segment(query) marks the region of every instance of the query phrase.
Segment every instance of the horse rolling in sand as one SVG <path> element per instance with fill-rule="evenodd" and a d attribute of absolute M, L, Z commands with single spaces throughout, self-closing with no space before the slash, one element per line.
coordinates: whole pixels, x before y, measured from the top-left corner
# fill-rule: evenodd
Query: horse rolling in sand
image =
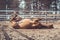
<path fill-rule="evenodd" d="M 53 25 L 52 24 L 48 25 L 50 24 L 41 24 L 40 20 L 42 19 L 38 18 L 28 19 L 23 19 L 20 17 L 15 13 L 14 14 L 11 18 L 10 20 L 11 24 L 12 27 L 16 29 L 36 29 L 49 28 L 53 28 Z"/>

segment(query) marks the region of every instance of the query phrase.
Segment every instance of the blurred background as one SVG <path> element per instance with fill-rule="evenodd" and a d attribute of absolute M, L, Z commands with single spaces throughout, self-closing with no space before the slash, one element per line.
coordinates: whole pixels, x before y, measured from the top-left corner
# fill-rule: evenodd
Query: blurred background
<path fill-rule="evenodd" d="M 60 0 L 0 0 L 0 21 L 8 21 L 9 20 L 11 15 L 13 12 L 13 11 L 17 11 L 19 13 L 19 17 L 20 15 L 23 19 L 26 18 L 32 18 L 33 17 L 38 18 L 42 18 L 44 19 L 40 22 L 52 22 L 60 20 L 60 11 L 59 13 L 60 9 Z"/>

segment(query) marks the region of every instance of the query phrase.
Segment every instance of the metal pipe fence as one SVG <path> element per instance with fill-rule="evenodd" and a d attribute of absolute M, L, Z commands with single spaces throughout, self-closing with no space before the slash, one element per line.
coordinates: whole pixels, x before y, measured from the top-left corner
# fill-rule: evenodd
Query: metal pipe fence
<path fill-rule="evenodd" d="M 51 21 L 55 21 L 58 20 L 56 21 L 60 20 L 60 12 L 58 11 L 22 11 L 22 12 L 21 14 L 19 10 L 18 13 L 19 11 L 19 16 L 23 18 L 23 19 L 26 18 L 33 18 L 31 17 L 36 18 L 42 18 L 44 20 L 41 20 L 46 22 L 49 21 L 49 23 L 51 19 Z M 0 10 L 0 12 L 2 12 L 3 14 L 0 13 L 0 21 L 4 21 L 5 19 L 5 21 L 9 20 L 12 13 L 11 12 L 15 11 L 13 10 L 7 10 L 7 12 L 7 14 L 3 13 L 4 12 L 6 12 L 5 10 Z"/>

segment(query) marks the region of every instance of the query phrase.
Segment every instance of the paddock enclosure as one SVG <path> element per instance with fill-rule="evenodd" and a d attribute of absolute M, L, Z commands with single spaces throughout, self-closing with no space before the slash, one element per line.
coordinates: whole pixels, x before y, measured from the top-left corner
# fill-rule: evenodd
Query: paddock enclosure
<path fill-rule="evenodd" d="M 60 40 L 60 0 L 0 0 L 0 40 Z M 38 20 L 40 21 L 38 22 L 42 24 L 43 27 L 43 25 L 48 27 L 48 26 L 48 25 L 52 24 L 52 26 L 49 26 L 49 27 L 52 27 L 53 26 L 53 28 L 42 28 L 44 29 L 40 28 L 41 29 L 37 28 L 34 28 L 29 29 L 27 28 L 28 29 L 24 28 L 16 29 L 12 27 L 15 25 L 11 26 L 10 18 L 13 13 L 14 15 L 14 12 L 17 12 L 18 16 L 22 18 L 22 20 L 26 19 L 39 18 L 42 20 Z M 32 21 L 31 20 L 27 22 L 29 24 L 28 22 Z M 23 23 L 22 26 L 24 26 Z M 27 27 L 31 26 L 30 24 L 29 26 Z M 17 22 L 18 23 L 21 21 Z M 26 23 L 26 21 L 24 22 Z"/>

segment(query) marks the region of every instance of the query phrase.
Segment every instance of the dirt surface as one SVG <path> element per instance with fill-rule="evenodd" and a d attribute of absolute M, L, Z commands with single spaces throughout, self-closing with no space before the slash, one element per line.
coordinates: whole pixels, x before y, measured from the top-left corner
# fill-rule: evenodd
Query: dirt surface
<path fill-rule="evenodd" d="M 54 24 L 54 27 L 56 28 L 52 29 L 14 29 L 10 26 L 6 26 L 0 25 L 0 40 L 60 40 L 60 27 L 59 29 L 60 25 L 60 24 Z M 1 25 L 3 23 L 5 25 L 9 24 L 9 22 L 5 23 L 2 22 Z M 57 26 L 56 27 L 56 25 L 57 25 Z"/>
<path fill-rule="evenodd" d="M 3 30 L 0 30 L 0 36 L 1 40 L 60 40 L 60 29 L 15 29 L 8 27 L 3 27 Z"/>

